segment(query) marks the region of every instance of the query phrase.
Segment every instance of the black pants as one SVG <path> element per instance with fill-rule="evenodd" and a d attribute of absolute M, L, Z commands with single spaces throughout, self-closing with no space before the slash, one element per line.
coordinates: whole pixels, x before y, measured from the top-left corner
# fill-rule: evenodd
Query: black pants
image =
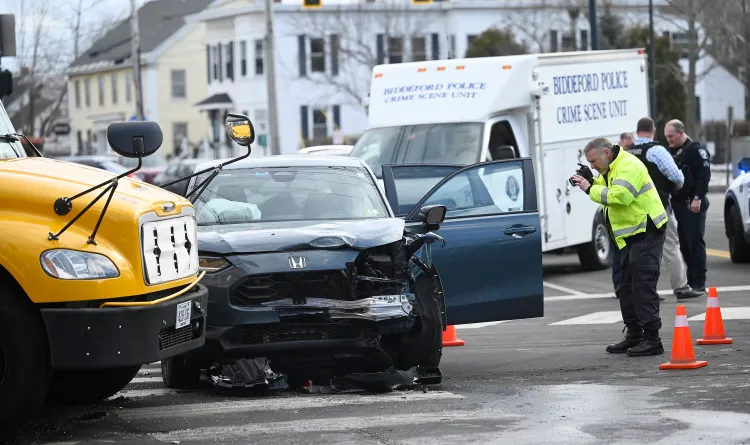
<path fill-rule="evenodd" d="M 622 273 L 621 268 L 621 253 L 615 242 L 609 237 L 610 247 L 613 253 L 612 260 L 612 280 L 615 292 L 619 299 L 618 289 Z"/>
<path fill-rule="evenodd" d="M 666 232 L 663 227 L 662 230 L 649 229 L 639 241 L 631 242 L 618 253 L 621 259 L 621 274 L 617 291 L 624 324 L 633 330 L 659 331 L 662 325 L 660 315 L 660 300 L 657 291 L 657 285 L 660 275 L 660 267 L 663 245 L 665 240 Z"/>
<path fill-rule="evenodd" d="M 697 290 L 705 289 L 706 281 L 707 264 L 706 255 L 706 247 L 704 239 L 707 213 L 709 205 L 707 197 L 701 204 L 701 211 L 697 214 L 690 211 L 690 202 L 673 202 L 674 215 L 678 223 L 678 233 L 681 251 L 687 268 L 686 273 L 689 286 Z"/>

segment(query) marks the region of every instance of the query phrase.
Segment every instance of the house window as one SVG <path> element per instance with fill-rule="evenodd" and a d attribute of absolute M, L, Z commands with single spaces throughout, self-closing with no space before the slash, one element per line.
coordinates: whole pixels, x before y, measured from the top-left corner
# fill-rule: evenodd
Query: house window
<path fill-rule="evenodd" d="M 218 46 L 216 46 L 212 48 L 213 60 L 212 59 L 213 74 L 213 79 L 218 81 L 219 77 L 219 72 L 220 68 L 219 63 L 219 57 Z"/>
<path fill-rule="evenodd" d="M 259 39 L 254 41 L 255 51 L 255 75 L 262 75 L 264 71 L 264 49 L 263 40 Z"/>
<path fill-rule="evenodd" d="M 467 47 L 471 45 L 475 39 L 476 39 L 477 35 L 467 35 Z"/>
<path fill-rule="evenodd" d="M 455 35 L 450 35 L 449 38 L 449 52 L 448 59 L 452 59 L 456 57 L 456 42 Z"/>
<path fill-rule="evenodd" d="M 247 75 L 247 48 L 246 41 L 240 41 L 240 62 L 241 76 L 244 77 Z"/>
<path fill-rule="evenodd" d="M 427 61 L 427 50 L 426 41 L 425 37 L 413 37 L 411 43 L 412 61 Z"/>
<path fill-rule="evenodd" d="M 79 79 L 74 81 L 74 86 L 75 104 L 76 108 L 80 108 L 81 106 L 80 87 L 80 83 Z"/>
<path fill-rule="evenodd" d="M 388 37 L 388 59 L 389 63 L 403 63 L 403 38 L 397 37 Z"/>
<path fill-rule="evenodd" d="M 104 77 L 99 75 L 98 80 L 98 85 L 99 105 L 104 107 L 105 103 L 105 84 Z"/>
<path fill-rule="evenodd" d="M 580 49 L 583 50 L 588 50 L 589 48 L 589 41 L 588 30 L 580 30 Z"/>
<path fill-rule="evenodd" d="M 313 72 L 325 72 L 325 46 L 323 38 L 311 38 L 310 41 L 310 48 L 311 70 Z"/>
<path fill-rule="evenodd" d="M 558 52 L 558 32 L 555 30 L 551 30 L 549 31 L 550 39 L 550 51 L 553 52 Z"/>
<path fill-rule="evenodd" d="M 172 98 L 186 98 L 186 70 L 171 70 L 171 84 Z"/>
<path fill-rule="evenodd" d="M 576 49 L 576 40 L 575 35 L 567 34 L 563 34 L 561 40 L 562 51 L 575 51 Z"/>
<path fill-rule="evenodd" d="M 182 153 L 181 147 L 183 138 L 187 138 L 188 135 L 187 130 L 187 122 L 174 122 L 172 126 L 173 144 L 173 153 Z"/>
<path fill-rule="evenodd" d="M 229 42 L 226 46 L 226 75 L 227 79 L 234 80 L 234 42 Z"/>
<path fill-rule="evenodd" d="M 126 102 L 129 103 L 132 101 L 132 83 L 133 85 L 132 71 L 127 71 L 125 74 L 125 90 Z"/>
<path fill-rule="evenodd" d="M 327 137 L 327 121 L 326 117 L 325 110 L 321 109 L 313 109 L 313 138 L 316 139 L 323 138 Z"/>
<path fill-rule="evenodd" d="M 118 82 L 117 75 L 112 73 L 111 78 L 112 100 L 112 104 L 117 104 L 118 100 Z"/>

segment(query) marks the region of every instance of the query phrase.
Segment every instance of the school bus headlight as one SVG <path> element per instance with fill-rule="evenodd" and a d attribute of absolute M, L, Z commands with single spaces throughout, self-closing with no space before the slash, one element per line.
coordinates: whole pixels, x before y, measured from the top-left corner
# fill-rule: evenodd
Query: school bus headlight
<path fill-rule="evenodd" d="M 49 276 L 60 279 L 73 280 L 83 280 L 115 278 L 120 276 L 119 271 L 113 262 L 105 256 L 97 253 L 85 252 L 63 249 L 55 249 L 44 252 L 40 257 L 42 268 Z"/>

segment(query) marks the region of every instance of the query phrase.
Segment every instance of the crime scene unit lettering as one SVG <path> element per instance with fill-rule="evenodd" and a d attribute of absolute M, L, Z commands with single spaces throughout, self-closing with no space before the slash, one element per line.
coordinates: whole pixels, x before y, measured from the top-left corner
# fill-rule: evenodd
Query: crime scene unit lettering
<path fill-rule="evenodd" d="M 559 106 L 556 111 L 556 115 L 558 124 L 569 124 L 583 122 L 596 121 L 627 116 L 627 108 L 628 102 L 627 98 L 622 98 L 622 94 L 628 87 L 628 73 L 624 71 L 613 71 L 559 76 L 553 77 L 553 95 L 573 95 L 585 93 L 605 92 L 620 92 L 620 98 L 607 99 L 594 102 Z"/>
<path fill-rule="evenodd" d="M 447 98 L 460 99 L 473 99 L 484 90 L 487 88 L 487 84 L 483 82 L 455 82 L 453 83 L 440 83 L 416 85 L 408 85 L 389 88 L 384 89 L 385 103 L 389 103 L 420 100 L 449 99 Z"/>

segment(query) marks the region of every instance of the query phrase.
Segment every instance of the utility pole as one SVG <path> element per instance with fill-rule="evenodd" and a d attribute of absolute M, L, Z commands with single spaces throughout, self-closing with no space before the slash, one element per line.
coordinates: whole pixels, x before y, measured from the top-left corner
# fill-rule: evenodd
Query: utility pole
<path fill-rule="evenodd" d="M 653 0 L 649 0 L 649 48 L 648 55 L 650 89 L 650 114 L 653 120 L 657 120 L 657 107 L 656 88 L 655 65 L 654 42 L 653 4 Z"/>
<path fill-rule="evenodd" d="M 592 50 L 599 50 L 598 39 L 598 28 L 597 21 L 596 0 L 589 0 L 589 16 L 591 39 L 591 46 Z"/>
<path fill-rule="evenodd" d="M 136 117 L 139 122 L 144 119 L 141 71 L 140 42 L 137 9 L 136 4 L 136 0 L 131 0 L 131 44 L 132 42 L 131 58 L 133 65 L 133 80 L 135 92 L 136 110 Z"/>
<path fill-rule="evenodd" d="M 274 23 L 273 10 L 273 4 L 271 0 L 265 0 L 266 26 L 266 50 L 267 70 L 266 70 L 268 97 L 268 116 L 269 140 L 271 148 L 271 154 L 278 155 L 280 154 L 279 136 L 278 131 L 276 84 L 275 65 L 275 43 L 273 21 Z"/>

